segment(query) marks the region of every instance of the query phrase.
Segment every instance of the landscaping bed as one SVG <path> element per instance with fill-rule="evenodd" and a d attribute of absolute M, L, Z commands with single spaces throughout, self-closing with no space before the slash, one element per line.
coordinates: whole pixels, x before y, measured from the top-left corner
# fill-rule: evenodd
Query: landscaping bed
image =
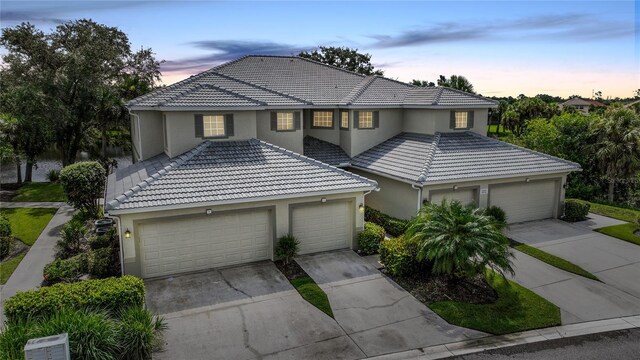
<path fill-rule="evenodd" d="M 415 274 L 404 277 L 394 277 L 385 272 L 386 275 L 391 277 L 395 282 L 410 293 L 420 301 L 428 305 L 440 301 L 455 301 L 464 302 L 472 304 L 481 304 L 492 303 L 497 300 L 497 293 L 489 284 L 481 274 L 471 279 L 457 281 L 452 277 L 444 275 Z"/>
<path fill-rule="evenodd" d="M 305 300 L 317 308 L 333 318 L 333 313 L 327 295 L 304 270 L 300 267 L 298 263 L 293 260 L 286 263 L 282 260 L 278 260 L 274 262 L 276 266 L 285 276 Z"/>

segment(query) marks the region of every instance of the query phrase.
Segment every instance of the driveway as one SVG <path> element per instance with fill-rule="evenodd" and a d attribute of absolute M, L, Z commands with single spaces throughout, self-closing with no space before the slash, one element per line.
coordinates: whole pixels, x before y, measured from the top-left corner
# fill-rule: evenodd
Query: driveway
<path fill-rule="evenodd" d="M 597 276 L 603 283 L 591 280 L 562 271 L 516 251 L 516 273 L 515 280 L 556 304 L 563 310 L 563 323 L 569 323 L 640 314 L 640 246 L 636 245 L 592 231 L 593 223 L 572 224 L 553 219 L 511 225 L 508 235 L 516 241 L 530 245 L 565 259 L 578 265 Z"/>
<path fill-rule="evenodd" d="M 327 292 L 337 323 L 367 356 L 372 356 L 485 336 L 483 333 L 451 325 L 438 316 L 407 292 L 382 274 L 372 265 L 350 250 L 302 256 L 296 259 L 300 266 Z"/>

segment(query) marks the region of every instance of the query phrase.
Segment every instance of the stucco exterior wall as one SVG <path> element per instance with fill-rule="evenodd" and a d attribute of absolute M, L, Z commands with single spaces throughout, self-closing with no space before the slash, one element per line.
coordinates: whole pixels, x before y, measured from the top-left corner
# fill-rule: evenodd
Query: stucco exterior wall
<path fill-rule="evenodd" d="M 390 138 L 403 131 L 403 109 L 370 109 L 371 111 L 379 110 L 379 127 L 374 129 L 358 129 L 353 127 L 353 119 L 350 130 L 351 136 L 351 148 L 348 154 L 349 156 L 353 157 Z M 369 109 L 363 109 L 362 111 L 368 111 Z M 352 111 L 350 115 L 354 115 Z"/>
<path fill-rule="evenodd" d="M 119 229 L 123 253 L 124 274 L 141 275 L 141 264 L 140 255 L 137 250 L 140 247 L 136 229 L 137 222 L 145 220 L 186 216 L 206 216 L 205 211 L 210 208 L 214 212 L 234 210 L 253 208 L 263 208 L 270 207 L 274 213 L 276 238 L 287 234 L 290 230 L 290 205 L 314 202 L 320 203 L 323 197 L 329 201 L 341 199 L 348 200 L 352 209 L 351 215 L 355 217 L 352 243 L 352 249 L 356 246 L 355 238 L 358 232 L 364 228 L 364 214 L 358 210 L 358 206 L 364 202 L 364 196 L 362 192 L 349 193 L 276 200 L 214 206 L 202 206 L 191 208 L 119 215 Z M 132 236 L 128 239 L 124 239 L 124 233 L 127 229 L 131 232 Z"/>
<path fill-rule="evenodd" d="M 271 128 L 270 116 L 271 111 L 256 111 L 256 118 L 257 138 L 269 143 L 276 145 L 295 152 L 301 154 L 303 153 L 303 135 L 304 131 L 302 129 L 294 131 L 272 131 Z"/>
<path fill-rule="evenodd" d="M 368 178 L 377 181 L 380 191 L 375 191 L 365 196 L 365 204 L 370 207 L 374 208 L 392 216 L 403 219 L 409 219 L 415 215 L 417 211 L 418 197 L 418 190 L 412 188 L 410 184 L 388 178 L 378 175 L 355 169 L 349 167 L 349 171 Z"/>
<path fill-rule="evenodd" d="M 308 135 L 324 141 L 326 141 L 338 145 L 340 145 L 341 136 L 339 128 L 339 120 L 338 116 L 339 114 L 338 109 L 326 109 L 327 111 L 332 110 L 334 113 L 334 124 L 333 128 L 312 128 L 312 110 L 304 110 L 303 121 L 304 128 L 304 132 L 305 136 Z M 318 109 L 319 111 L 323 111 L 325 109 Z"/>
<path fill-rule="evenodd" d="M 446 132 L 467 131 L 467 130 L 456 130 L 450 129 L 450 109 L 437 110 L 433 109 L 404 109 L 404 131 L 417 133 L 432 134 L 436 132 Z M 472 131 L 482 135 L 486 135 L 488 120 L 488 109 L 472 109 L 474 112 L 474 126 L 468 131 Z"/>
<path fill-rule="evenodd" d="M 162 113 L 155 111 L 143 111 L 135 113 L 139 118 L 139 138 L 141 143 L 137 146 L 141 160 L 145 160 L 154 156 L 160 154 L 164 151 L 162 119 Z M 132 136 L 138 136 L 137 133 L 138 129 L 135 129 L 136 133 L 132 134 Z M 135 121 L 133 121 L 135 127 Z"/>
<path fill-rule="evenodd" d="M 353 111 L 348 111 L 349 113 L 349 124 L 348 129 L 339 129 L 340 145 L 340 147 L 344 150 L 346 154 L 350 154 L 351 152 L 351 133 L 353 126 Z M 338 127 L 340 127 L 340 124 L 338 124 Z"/>
<path fill-rule="evenodd" d="M 204 139 L 195 136 L 195 131 L 194 116 L 197 114 L 227 114 L 232 113 L 234 116 L 234 135 L 223 139 L 219 139 L 220 141 L 231 140 L 241 140 L 253 138 L 257 138 L 256 125 L 256 111 L 218 112 L 212 111 L 210 112 L 165 112 L 167 125 L 167 132 L 169 140 L 169 151 L 167 155 L 174 157 L 179 155 L 193 148 L 202 142 Z M 163 145 L 162 132 L 160 132 L 158 138 L 162 147 Z"/>

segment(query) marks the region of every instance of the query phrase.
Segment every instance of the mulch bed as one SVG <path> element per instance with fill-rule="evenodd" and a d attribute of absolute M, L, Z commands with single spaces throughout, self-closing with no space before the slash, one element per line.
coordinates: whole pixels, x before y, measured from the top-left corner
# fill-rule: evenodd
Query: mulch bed
<path fill-rule="evenodd" d="M 295 260 L 290 262 L 289 264 L 286 264 L 281 260 L 274 261 L 276 266 L 285 276 L 289 280 L 293 280 L 302 277 L 308 276 L 307 274 L 299 265 Z"/>
<path fill-rule="evenodd" d="M 440 301 L 452 301 L 476 304 L 483 304 L 494 303 L 497 299 L 497 293 L 487 282 L 484 275 L 480 274 L 471 279 L 456 279 L 452 277 L 441 275 L 437 276 L 424 273 L 406 277 L 390 277 L 403 288 L 423 303 L 428 304 Z"/>

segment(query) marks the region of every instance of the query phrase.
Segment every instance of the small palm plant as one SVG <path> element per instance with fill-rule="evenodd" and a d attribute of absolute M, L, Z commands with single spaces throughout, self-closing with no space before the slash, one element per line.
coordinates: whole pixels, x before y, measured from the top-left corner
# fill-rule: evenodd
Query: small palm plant
<path fill-rule="evenodd" d="M 437 274 L 451 275 L 454 279 L 469 278 L 482 273 L 489 267 L 500 274 L 513 273 L 508 240 L 501 230 L 503 226 L 493 218 L 484 214 L 484 210 L 462 205 L 459 201 L 448 202 L 444 199 L 441 204 L 427 204 L 410 223 L 405 236 L 418 243 L 418 260 L 422 261 L 426 259 L 432 264 L 432 273 Z"/>
<path fill-rule="evenodd" d="M 289 265 L 291 261 L 298 254 L 299 248 L 299 242 L 292 234 L 288 234 L 279 238 L 274 250 L 276 258 L 282 258 L 284 265 Z"/>

